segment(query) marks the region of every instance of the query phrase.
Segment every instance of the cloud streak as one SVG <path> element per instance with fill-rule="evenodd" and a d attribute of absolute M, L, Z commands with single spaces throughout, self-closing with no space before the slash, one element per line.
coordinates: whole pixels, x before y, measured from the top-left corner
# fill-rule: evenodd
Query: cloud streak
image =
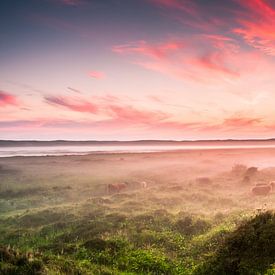
<path fill-rule="evenodd" d="M 262 51 L 266 54 L 275 56 L 275 31 L 274 33 L 275 25 L 275 8 L 266 1 L 262 0 L 255 0 L 247 1 L 239 0 L 240 5 L 245 9 L 237 20 L 240 26 L 234 29 L 233 32 L 234 32 L 242 37 L 246 43 L 253 47 Z"/>
<path fill-rule="evenodd" d="M 187 80 L 206 82 L 220 80 L 220 78 L 228 77 L 232 78 L 239 77 L 240 75 L 241 64 L 239 64 L 234 56 L 241 55 L 241 53 L 238 46 L 233 39 L 220 35 L 193 35 L 192 39 L 180 38 L 166 41 L 159 43 L 152 43 L 144 41 L 139 41 L 132 43 L 114 46 L 112 50 L 116 53 L 130 58 L 131 62 L 147 69 L 159 72 L 171 76 Z"/>
<path fill-rule="evenodd" d="M 127 110 L 119 111 L 114 112 L 118 115 L 107 119 L 98 120 L 92 119 L 81 120 L 53 119 L 44 118 L 28 120 L 0 120 L 0 129 L 7 131 L 11 130 L 16 131 L 31 131 L 39 129 L 47 131 L 52 129 L 52 131 L 72 131 L 76 129 L 81 132 L 100 131 L 110 134 L 119 131 L 124 134 L 126 133 L 131 134 L 129 131 L 141 134 L 148 133 L 153 133 L 155 134 L 164 132 L 174 134 L 184 131 L 190 135 L 198 136 L 199 135 L 206 136 L 210 134 L 217 137 L 221 136 L 225 137 L 229 134 L 232 136 L 261 134 L 264 136 L 271 134 L 275 127 L 273 123 L 263 123 L 262 118 L 236 117 L 230 117 L 225 119 L 219 123 L 211 123 L 204 121 L 198 121 L 194 122 L 182 121 L 165 120 L 163 116 L 156 115 L 153 117 L 148 113 L 143 115 L 141 120 L 138 113 L 138 120 L 136 120 L 136 110 L 132 111 Z"/>
<path fill-rule="evenodd" d="M 128 105 L 122 104 L 117 98 L 111 97 L 94 97 L 92 102 L 80 98 L 72 97 L 67 97 L 45 96 L 44 98 L 45 102 L 53 106 L 58 107 L 65 108 L 69 110 L 81 113 L 90 113 L 94 115 L 99 115 L 107 117 L 110 119 L 118 121 L 130 122 L 136 124 L 149 124 L 156 123 L 169 117 L 169 115 L 159 111 L 153 111 L 141 110 Z"/>
<path fill-rule="evenodd" d="M 262 118 L 258 118 L 240 117 L 232 117 L 225 119 L 222 125 L 225 127 L 241 128 L 252 127 L 256 125 L 258 125 L 262 122 Z"/>
<path fill-rule="evenodd" d="M 89 113 L 96 114 L 98 113 L 98 106 L 90 102 L 73 98 L 60 97 L 54 96 L 45 96 L 44 99 L 46 102 L 50 104 L 55 106 L 59 106 L 72 110 L 72 111 Z"/>
<path fill-rule="evenodd" d="M 89 77 L 96 79 L 101 79 L 105 78 L 105 73 L 100 71 L 91 71 L 88 73 Z"/>

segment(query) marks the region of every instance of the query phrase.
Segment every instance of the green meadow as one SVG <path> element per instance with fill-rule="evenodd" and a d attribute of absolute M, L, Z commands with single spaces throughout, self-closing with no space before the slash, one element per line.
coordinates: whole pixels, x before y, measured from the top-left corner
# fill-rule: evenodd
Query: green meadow
<path fill-rule="evenodd" d="M 274 154 L 274 149 L 253 149 L 241 150 L 193 150 L 176 152 L 124 154 L 96 154 L 84 156 L 13 157 L 0 159 L 0 274 L 218 274 L 275 274 L 275 215 L 273 211 L 275 203 L 275 193 L 271 192 L 265 196 L 254 196 L 250 190 L 259 182 L 268 182 L 275 179 L 275 170 L 272 166 L 251 168 L 251 160 L 260 163 Z M 127 187 L 122 190 L 110 192 L 107 185 L 127 182 Z M 145 187 L 140 182 L 147 182 Z"/>

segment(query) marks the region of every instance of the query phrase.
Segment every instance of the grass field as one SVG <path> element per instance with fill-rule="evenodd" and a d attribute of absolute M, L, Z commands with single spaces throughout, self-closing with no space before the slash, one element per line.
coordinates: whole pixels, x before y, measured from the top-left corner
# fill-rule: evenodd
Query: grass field
<path fill-rule="evenodd" d="M 229 150 L 191 150 L 174 152 L 125 154 L 96 154 L 84 156 L 28 157 L 0 158 L 0 273 L 7 274 L 275 274 L 275 216 L 273 211 L 275 203 L 275 193 L 272 192 L 266 196 L 255 196 L 250 191 L 256 183 L 275 180 L 275 149 L 233 149 Z M 119 192 L 108 192 L 108 184 L 127 182 L 127 187 Z M 145 189 L 140 183 L 144 181 L 148 184 Z M 248 169 L 253 166 L 259 169 Z"/>

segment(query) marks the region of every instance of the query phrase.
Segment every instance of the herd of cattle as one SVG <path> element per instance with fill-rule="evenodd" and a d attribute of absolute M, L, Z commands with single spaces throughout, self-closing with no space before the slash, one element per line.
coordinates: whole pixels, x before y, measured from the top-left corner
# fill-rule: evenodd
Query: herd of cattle
<path fill-rule="evenodd" d="M 245 171 L 241 173 L 242 179 L 242 183 L 247 185 L 248 184 L 252 184 L 254 185 L 251 190 L 251 194 L 258 196 L 265 196 L 275 191 L 275 181 L 266 182 L 261 182 L 255 183 L 256 180 L 255 177 L 259 171 L 257 167 L 250 167 L 246 169 L 245 170 Z M 208 185 L 212 183 L 211 179 L 207 177 L 198 177 L 195 182 L 201 185 Z"/>
<path fill-rule="evenodd" d="M 252 194 L 258 196 L 265 196 L 272 192 L 273 192 L 275 185 L 275 181 L 270 181 L 272 182 L 260 182 L 256 183 L 254 187 L 251 190 Z M 256 167 L 248 167 L 243 176 L 243 183 L 249 183 L 254 182 L 256 181 L 252 179 L 257 175 L 258 171 L 258 168 Z"/>
<path fill-rule="evenodd" d="M 114 194 L 119 193 L 128 189 L 133 189 L 133 185 L 135 190 L 137 188 L 141 189 L 145 189 L 148 188 L 148 182 L 144 181 L 138 181 L 140 182 L 131 183 L 127 182 L 113 183 L 107 185 L 107 193 L 110 194 Z M 275 181 L 272 181 L 267 183 L 265 182 L 259 182 L 255 184 L 254 185 L 251 190 L 251 194 L 258 196 L 265 196 L 275 191 Z M 259 168 L 255 167 L 251 167 L 246 169 L 245 173 L 242 174 L 243 178 L 242 182 L 245 183 L 254 183 L 253 177 L 257 174 Z M 200 177 L 196 178 L 196 183 L 203 186 L 208 185 L 212 183 L 211 179 L 207 177 Z"/>

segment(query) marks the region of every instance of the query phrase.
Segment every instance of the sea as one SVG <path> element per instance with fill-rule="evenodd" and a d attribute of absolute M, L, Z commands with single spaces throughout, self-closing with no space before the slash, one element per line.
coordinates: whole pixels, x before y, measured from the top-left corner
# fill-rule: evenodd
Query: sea
<path fill-rule="evenodd" d="M 262 142 L 253 144 L 244 142 L 243 144 L 239 142 L 237 143 L 220 143 L 216 144 L 212 142 L 208 143 L 210 144 L 204 143 L 205 144 L 196 143 L 192 144 L 188 143 L 183 143 L 179 144 L 177 143 L 173 143 L 166 145 L 157 144 L 139 145 L 135 144 L 119 145 L 118 144 L 112 145 L 100 145 L 96 144 L 90 145 L 71 145 L 31 146 L 0 146 L 0 157 L 30 156 L 52 156 L 75 155 L 101 154 L 104 153 L 134 153 L 157 152 L 175 151 L 188 150 L 205 150 L 228 149 L 242 149 L 271 148 L 275 148 L 275 143 L 266 143 Z"/>

